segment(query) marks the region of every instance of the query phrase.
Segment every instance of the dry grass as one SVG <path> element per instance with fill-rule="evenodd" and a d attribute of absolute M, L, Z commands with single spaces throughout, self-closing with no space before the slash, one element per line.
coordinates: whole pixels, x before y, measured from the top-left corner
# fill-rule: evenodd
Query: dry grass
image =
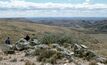
<path fill-rule="evenodd" d="M 31 34 L 34 34 L 39 35 L 47 32 L 58 33 L 67 32 L 71 32 L 71 30 L 70 30 L 66 28 L 62 28 L 54 26 L 50 26 L 46 25 L 38 24 L 26 22 L 27 23 L 19 21 L 16 20 L 15 22 L 11 22 L 11 20 L 7 21 L 1 21 L 0 19 L 0 43 L 3 43 L 5 38 L 9 36 L 12 40 L 14 44 L 15 42 L 16 41 L 22 37 L 23 37 L 27 34 L 31 35 L 29 36 L 34 36 Z M 73 33 L 76 32 L 72 30 L 72 34 Z"/>
<path fill-rule="evenodd" d="M 93 36 L 99 39 L 100 40 L 101 40 L 105 43 L 103 44 L 95 44 L 99 42 L 95 40 L 97 39 L 94 39 L 90 37 L 89 37 L 86 35 L 80 33 L 80 32 L 67 28 L 63 27 L 51 26 L 39 24 L 31 23 L 19 20 L 15 19 L 17 20 L 0 20 L 0 43 L 4 43 L 4 40 L 7 39 L 5 38 L 9 36 L 14 44 L 17 40 L 18 40 L 23 37 L 27 34 L 29 34 L 32 38 L 34 35 L 38 35 L 37 36 L 42 34 L 45 33 L 49 32 L 54 33 L 65 33 L 63 32 L 69 33 L 75 36 L 76 37 L 81 39 L 84 44 L 88 45 L 88 46 L 100 54 L 102 54 L 106 56 L 107 56 L 107 52 L 106 54 L 105 49 L 107 49 L 107 43 L 106 45 L 107 39 L 107 35 L 95 35 L 95 34 L 91 36 Z"/>
<path fill-rule="evenodd" d="M 94 47 L 97 53 L 101 55 L 103 55 L 107 57 L 107 51 L 106 53 L 107 49 L 107 34 L 91 34 L 91 36 L 103 42 L 101 43 L 96 45 L 96 47 Z M 97 49 L 97 47 L 98 47 L 98 48 Z"/>

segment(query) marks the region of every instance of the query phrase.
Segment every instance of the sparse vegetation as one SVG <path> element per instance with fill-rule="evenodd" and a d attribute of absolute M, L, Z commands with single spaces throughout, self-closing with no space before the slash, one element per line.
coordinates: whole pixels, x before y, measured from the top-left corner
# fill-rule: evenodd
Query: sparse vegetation
<path fill-rule="evenodd" d="M 92 38 L 92 36 L 89 36 L 89 35 L 82 33 L 78 31 L 77 30 L 69 29 L 69 28 L 65 28 L 66 27 L 48 26 L 48 25 L 42 25 L 42 24 L 34 24 L 34 23 L 30 23 L 28 22 L 28 23 L 22 22 L 20 20 L 17 21 L 17 20 L 15 20 L 16 22 L 13 22 L 11 23 L 11 20 L 8 20 L 8 22 L 6 22 L 4 21 L 2 22 L 1 20 L 0 24 L 1 26 L 0 26 L 0 41 L 1 41 L 1 43 L 4 43 L 4 40 L 6 37 L 9 36 L 13 42 L 13 44 L 16 43 L 16 41 L 18 41 L 20 38 L 23 38 L 27 34 L 30 35 L 31 39 L 29 42 L 31 43 L 33 40 L 36 39 L 35 43 L 30 44 L 30 46 L 27 47 L 25 50 L 25 46 L 19 46 L 19 47 L 22 47 L 24 49 L 20 52 L 25 53 L 25 57 L 28 57 L 28 58 L 35 57 L 36 56 L 37 57 L 37 61 L 39 61 L 44 63 L 51 63 L 51 64 L 56 64 L 57 63 L 57 60 L 68 61 L 69 62 L 70 61 L 70 62 L 73 61 L 73 59 L 76 59 L 74 57 L 77 57 L 77 60 L 78 58 L 82 60 L 84 58 L 85 60 L 90 61 L 88 59 L 91 59 L 92 57 L 94 58 L 95 57 L 93 52 L 89 52 L 89 53 L 93 53 L 93 55 L 92 54 L 90 55 L 90 54 L 87 54 L 85 55 L 85 54 L 87 52 L 86 50 L 88 49 L 83 50 L 83 48 L 81 49 L 78 48 L 76 52 L 78 51 L 82 53 L 77 53 L 77 54 L 80 54 L 81 57 L 76 56 L 76 53 L 73 53 L 74 52 L 74 45 L 77 44 L 77 47 L 79 45 L 81 46 L 82 44 L 87 45 L 89 48 L 91 48 L 90 50 L 92 50 L 100 54 L 99 55 L 105 55 L 106 56 L 107 54 L 106 54 L 105 49 L 106 49 L 106 44 L 104 45 L 99 42 L 99 40 Z M 11 52 L 9 49 L 6 49 L 6 53 L 9 55 L 9 53 L 14 55 L 14 53 L 16 53 L 15 51 L 17 51 L 17 50 L 13 51 L 13 48 Z M 25 65 L 35 65 L 35 63 L 34 62 L 28 61 L 25 62 Z M 89 65 L 96 65 L 96 61 L 91 61 Z M 18 61 L 16 59 L 12 59 L 12 62 Z M 0 58 L 0 60 L 2 60 L 2 57 Z M 24 43 L 24 41 L 20 41 Z M 9 53 L 7 53 L 7 51 L 9 51 Z M 24 62 L 24 60 L 21 61 Z M 37 43 L 36 45 L 35 43 Z M 6 48 L 8 48 L 7 46 Z M 81 50 L 83 50 L 82 52 Z M 86 51 L 85 53 L 84 51 Z M 29 53 L 27 54 L 27 52 Z M 83 52 L 84 52 L 84 55 Z M 2 24 L 4 24 L 2 25 Z M 101 49 L 99 50 L 99 49 Z M 29 55 L 31 55 L 29 56 Z M 30 56 L 32 56 L 30 57 Z M 104 28 L 105 28 L 105 27 Z M 20 43 L 20 42 L 19 42 Z M 102 42 L 103 43 L 103 42 Z M 79 50 L 78 50 L 79 49 Z M 23 51 L 24 50 L 24 51 Z M 12 52 L 12 53 L 11 53 Z M 96 55 L 96 54 L 95 54 Z M 28 56 L 29 56 L 29 57 Z M 93 56 L 94 56 L 94 57 Z M 23 58 L 23 57 L 22 57 Z M 85 57 L 85 58 L 84 57 Z M 35 58 L 36 59 L 36 58 Z M 102 60 L 103 61 L 103 60 Z"/>

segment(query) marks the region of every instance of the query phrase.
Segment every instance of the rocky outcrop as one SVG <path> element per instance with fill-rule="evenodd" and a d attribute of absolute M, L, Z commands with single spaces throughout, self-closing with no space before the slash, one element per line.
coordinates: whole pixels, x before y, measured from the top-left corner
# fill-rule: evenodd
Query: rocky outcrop
<path fill-rule="evenodd" d="M 7 54 L 12 54 L 16 52 L 14 51 L 18 51 L 20 52 L 22 51 L 26 54 L 23 56 L 28 57 L 33 57 L 37 56 L 37 60 L 41 62 L 55 64 L 60 63 L 59 59 L 60 61 L 61 59 L 64 63 L 66 61 L 68 63 L 74 62 L 79 59 L 84 59 L 86 61 L 95 60 L 96 62 L 97 64 L 97 62 L 102 63 L 107 63 L 107 59 L 99 56 L 88 48 L 88 47 L 82 44 L 74 44 L 73 47 L 71 43 L 71 49 L 67 48 L 66 48 L 62 45 L 57 44 L 57 43 L 48 44 L 44 44 L 38 43 L 40 42 L 36 39 L 30 40 L 31 41 L 26 41 L 26 40 L 22 38 L 18 41 L 17 41 L 15 45 L 4 45 L 3 52 Z M 13 59 L 13 60 L 10 61 L 17 61 Z"/>

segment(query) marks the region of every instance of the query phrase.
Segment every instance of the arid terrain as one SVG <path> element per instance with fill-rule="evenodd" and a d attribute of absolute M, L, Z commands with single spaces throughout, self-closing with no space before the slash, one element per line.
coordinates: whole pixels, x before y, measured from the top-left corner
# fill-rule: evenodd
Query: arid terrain
<path fill-rule="evenodd" d="M 84 20 L 71 20 L 67 19 L 61 20 L 50 19 L 50 20 L 45 19 L 41 20 L 37 19 L 37 20 L 33 18 L 31 21 L 31 19 L 21 18 L 13 18 L 15 19 L 9 18 L 5 19 L 4 17 L 4 19 L 0 19 L 0 55 L 0 65 L 106 65 L 106 63 L 100 62 L 97 63 L 95 60 L 91 59 L 91 60 L 87 60 L 87 58 L 89 59 L 89 57 L 83 56 L 81 53 L 82 57 L 75 56 L 75 52 L 74 55 L 72 61 L 73 62 L 69 62 L 70 60 L 64 56 L 65 57 L 59 56 L 59 52 L 61 52 L 55 47 L 54 49 L 53 46 L 58 43 L 61 47 L 62 48 L 69 50 L 72 53 L 75 46 L 73 45 L 77 44 L 81 46 L 84 45 L 88 47 L 88 51 L 90 51 L 90 50 L 94 52 L 96 56 L 101 56 L 105 58 L 107 58 L 107 33 L 107 20 L 103 19 L 97 20 L 88 20 L 90 19 Z M 13 54 L 7 54 L 3 53 L 2 48 L 3 47 L 2 44 L 4 44 L 4 40 L 8 37 L 10 37 L 12 41 L 12 44 L 15 45 L 17 41 L 18 41 L 26 36 L 27 33 L 31 38 L 35 38 L 36 37 L 38 41 L 39 39 L 40 44 L 38 45 L 37 43 L 37 46 L 41 45 L 45 44 L 44 45 L 43 49 L 46 49 L 39 51 L 38 52 L 39 54 L 40 53 L 42 57 L 39 57 L 39 55 L 31 56 L 28 54 L 28 56 L 26 56 L 27 53 L 25 53 L 26 51 L 30 53 L 29 50 L 33 49 L 31 48 L 26 50 L 20 51 L 15 50 L 15 53 Z M 51 49 L 52 52 L 49 54 L 45 51 Z M 48 57 L 50 58 L 44 57 L 48 55 L 50 56 Z M 50 35 L 46 35 L 46 38 L 44 34 L 48 34 Z M 68 51 L 63 51 L 66 53 L 68 53 Z M 58 52 L 57 53 L 55 50 L 56 48 Z M 38 56 L 39 58 L 40 61 L 38 61 Z M 60 60 L 59 57 L 63 58 Z M 47 59 L 51 59 L 52 60 L 47 60 Z M 33 41 L 29 41 L 30 43 Z M 37 51 L 37 47 L 36 49 L 36 53 Z M 42 53 L 43 51 L 44 51 L 44 53 Z M 52 62 L 50 63 L 47 62 Z M 45 46 L 46 48 L 44 48 Z M 52 51 L 53 49 L 54 51 Z M 57 55 L 57 59 L 56 57 Z M 70 57 L 72 57 L 71 55 Z M 53 62 L 54 60 L 55 62 Z M 57 64 L 53 64 L 55 63 Z M 42 55 L 43 54 L 43 57 Z M 43 60 L 40 60 L 41 59 Z"/>

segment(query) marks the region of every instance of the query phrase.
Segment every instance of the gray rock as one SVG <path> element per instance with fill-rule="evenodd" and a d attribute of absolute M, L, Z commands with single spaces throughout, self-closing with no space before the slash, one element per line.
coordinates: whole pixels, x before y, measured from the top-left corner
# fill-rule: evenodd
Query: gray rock
<path fill-rule="evenodd" d="M 15 44 L 16 49 L 20 51 L 21 50 L 28 49 L 30 47 L 29 42 L 22 38 L 17 42 L 16 41 L 16 46 Z"/>
<path fill-rule="evenodd" d="M 44 49 L 49 48 L 49 46 L 44 44 L 42 44 L 34 46 L 36 50 L 37 48 Z"/>
<path fill-rule="evenodd" d="M 88 47 L 82 44 L 81 43 L 81 47 L 85 49 L 88 49 Z"/>
<path fill-rule="evenodd" d="M 2 51 L 6 54 L 14 54 L 15 52 L 14 47 L 13 49 L 13 45 L 3 44 L 2 47 Z"/>
<path fill-rule="evenodd" d="M 88 50 L 87 51 L 85 56 L 87 60 L 90 60 L 95 58 L 96 57 L 98 56 L 93 52 L 94 51 Z"/>
<path fill-rule="evenodd" d="M 25 56 L 35 56 L 36 51 L 33 49 L 29 49 L 25 51 Z"/>
<path fill-rule="evenodd" d="M 39 41 L 36 39 L 32 39 L 30 43 L 31 46 L 39 45 Z"/>
<path fill-rule="evenodd" d="M 101 57 L 97 57 L 95 60 L 98 62 L 105 63 L 107 63 L 107 58 Z"/>

